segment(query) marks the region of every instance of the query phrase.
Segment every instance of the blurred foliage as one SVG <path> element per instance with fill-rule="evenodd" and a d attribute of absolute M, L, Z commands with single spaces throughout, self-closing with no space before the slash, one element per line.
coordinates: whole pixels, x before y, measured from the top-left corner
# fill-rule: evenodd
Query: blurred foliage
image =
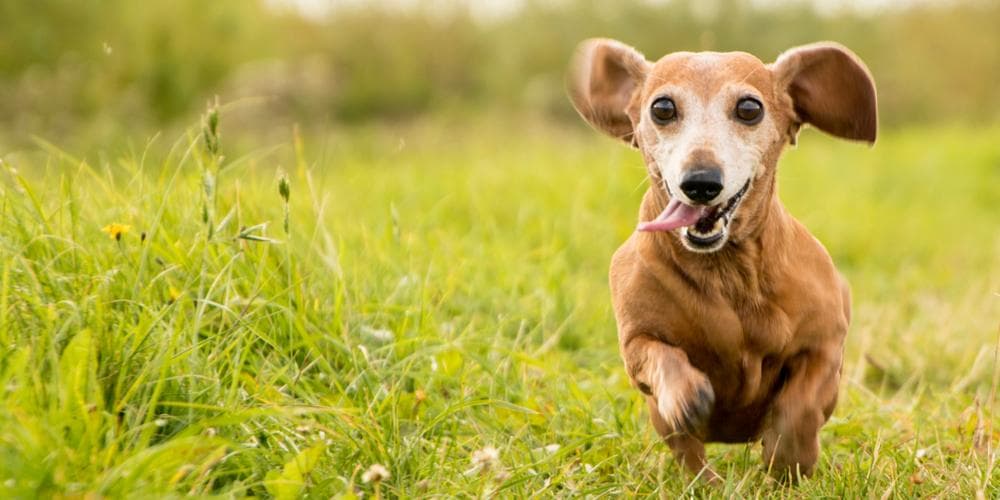
<path fill-rule="evenodd" d="M 308 16 L 282 0 L 172 0 L 136 2 L 125 0 L 38 0 L 0 2 L 0 130 L 7 134 L 61 135 L 82 127 L 139 130 L 189 120 L 215 94 L 225 102 L 255 98 L 248 124 L 290 120 L 307 123 L 343 123 L 414 116 L 431 111 L 527 110 L 558 118 L 572 116 L 562 91 L 563 70 L 575 44 L 589 36 L 610 36 L 631 43 L 651 57 L 678 50 L 746 50 L 768 61 L 790 46 L 822 39 L 838 40 L 856 51 L 868 63 L 878 83 L 884 125 L 938 121 L 990 122 L 1000 117 L 1000 105 L 993 95 L 1000 75 L 1000 2 L 917 3 L 880 11 L 817 11 L 811 2 L 747 3 L 733 0 L 650 2 L 554 1 L 531 0 L 495 15 L 482 15 L 484 2 L 349 2 Z"/>

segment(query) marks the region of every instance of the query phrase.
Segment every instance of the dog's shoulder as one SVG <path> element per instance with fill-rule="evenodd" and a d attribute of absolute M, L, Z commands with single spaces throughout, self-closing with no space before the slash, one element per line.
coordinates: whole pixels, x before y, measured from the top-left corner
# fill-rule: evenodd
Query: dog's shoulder
<path fill-rule="evenodd" d="M 639 233 L 633 233 L 614 254 L 611 261 L 609 275 L 612 303 L 621 333 L 636 331 L 647 333 L 661 330 L 664 325 L 664 319 L 672 317 L 677 306 L 667 286 L 659 276 L 668 271 L 658 268 L 663 266 L 662 261 L 646 257 L 642 254 L 651 250 L 642 240 L 644 236 Z"/>
<path fill-rule="evenodd" d="M 796 264 L 788 268 L 785 279 L 779 281 L 785 289 L 782 294 L 782 308 L 792 316 L 801 320 L 799 330 L 825 335 L 833 333 L 845 334 L 848 326 L 850 314 L 850 292 L 846 281 L 837 269 L 832 258 L 822 243 L 799 222 L 793 219 L 793 236 L 789 240 L 789 258 Z"/>

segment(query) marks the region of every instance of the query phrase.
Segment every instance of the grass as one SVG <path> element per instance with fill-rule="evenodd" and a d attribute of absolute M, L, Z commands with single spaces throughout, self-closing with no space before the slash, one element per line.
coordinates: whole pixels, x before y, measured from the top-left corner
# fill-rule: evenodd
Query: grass
<path fill-rule="evenodd" d="M 619 359 L 606 282 L 609 256 L 632 229 L 645 178 L 638 155 L 588 131 L 497 123 L 453 124 L 355 131 L 303 138 L 241 156 L 226 149 L 212 155 L 196 132 L 176 142 L 116 150 L 86 161 L 48 144 L 3 157 L 0 208 L 0 495 L 6 498 L 97 495 L 334 497 L 719 496 L 754 497 L 997 496 L 995 391 L 1000 303 L 1000 128 L 947 127 L 889 131 L 872 150 L 807 132 L 782 161 L 779 186 L 787 206 L 824 242 L 853 285 L 855 307 L 839 407 L 821 435 L 824 449 L 817 475 L 792 488 L 770 480 L 763 471 L 757 446 L 709 446 L 710 459 L 727 480 L 721 490 L 708 490 L 690 482 L 654 435 L 638 393 L 629 387 Z M 100 230 L 113 222 L 128 225 L 116 240 Z M 366 474 L 374 463 L 384 465 L 389 477 Z M 279 180 L 290 182 L 288 205 L 279 193 Z"/>

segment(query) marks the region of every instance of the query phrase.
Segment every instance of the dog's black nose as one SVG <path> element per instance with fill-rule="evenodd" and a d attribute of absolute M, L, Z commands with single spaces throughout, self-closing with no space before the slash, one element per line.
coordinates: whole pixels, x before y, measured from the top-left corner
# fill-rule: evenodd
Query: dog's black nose
<path fill-rule="evenodd" d="M 690 171 L 685 175 L 679 187 L 689 199 L 697 203 L 708 203 L 717 197 L 723 189 L 721 168 L 698 168 Z"/>

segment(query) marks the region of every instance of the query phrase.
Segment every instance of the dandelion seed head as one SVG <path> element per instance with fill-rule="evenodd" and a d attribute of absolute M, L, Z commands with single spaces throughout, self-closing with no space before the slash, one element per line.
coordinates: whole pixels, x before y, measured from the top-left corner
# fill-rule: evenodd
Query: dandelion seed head
<path fill-rule="evenodd" d="M 474 451 L 471 456 L 471 460 L 474 465 L 482 467 L 488 467 L 499 461 L 499 452 L 494 446 L 487 446 L 479 450 Z"/>
<path fill-rule="evenodd" d="M 473 452 L 470 456 L 472 467 L 464 472 L 465 475 L 470 476 L 476 474 L 484 474 L 492 470 L 496 474 L 503 474 L 504 471 L 499 462 L 499 450 L 492 446 L 487 446 Z"/>
<path fill-rule="evenodd" d="M 362 480 L 364 483 L 375 482 L 377 483 L 382 481 L 391 477 L 389 470 L 385 466 L 376 463 L 371 465 L 367 471 L 362 476 Z"/>

